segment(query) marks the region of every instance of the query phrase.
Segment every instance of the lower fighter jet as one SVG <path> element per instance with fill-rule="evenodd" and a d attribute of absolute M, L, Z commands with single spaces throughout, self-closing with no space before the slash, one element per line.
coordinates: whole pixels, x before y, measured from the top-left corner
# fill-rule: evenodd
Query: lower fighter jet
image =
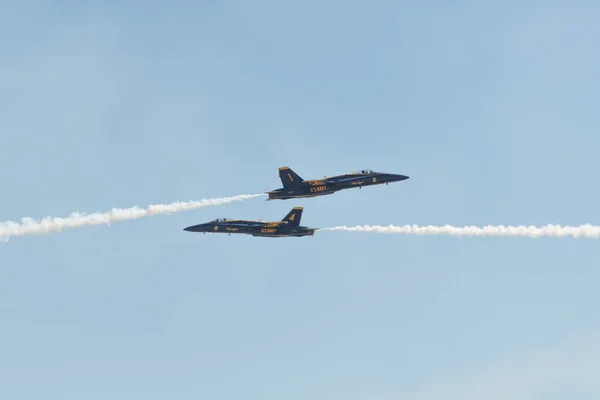
<path fill-rule="evenodd" d="M 312 236 L 317 228 L 310 228 L 299 225 L 304 207 L 294 207 L 285 217 L 282 221 L 268 222 L 244 220 L 237 220 L 221 218 L 210 222 L 196 225 L 183 229 L 190 232 L 215 233 L 227 233 L 248 234 L 253 236 L 274 237 L 289 237 Z"/>
<path fill-rule="evenodd" d="M 352 173 L 316 180 L 304 180 L 291 169 L 288 167 L 280 167 L 279 174 L 283 187 L 272 191 L 266 192 L 269 196 L 267 200 L 300 198 L 327 195 L 341 190 L 365 186 L 369 186 L 401 181 L 409 179 L 409 176 L 394 174 L 377 172 L 370 170 L 363 170 L 359 172 Z"/>

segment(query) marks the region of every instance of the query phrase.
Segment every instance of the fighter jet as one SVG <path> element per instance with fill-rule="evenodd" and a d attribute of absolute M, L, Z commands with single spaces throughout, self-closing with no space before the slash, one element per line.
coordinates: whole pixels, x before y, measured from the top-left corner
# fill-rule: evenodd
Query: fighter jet
<path fill-rule="evenodd" d="M 300 198 L 320 196 L 331 194 L 341 190 L 365 186 L 369 186 L 401 181 L 409 179 L 409 176 L 378 172 L 370 170 L 363 170 L 359 172 L 350 173 L 317 180 L 304 180 L 291 169 L 288 166 L 279 168 L 279 175 L 284 187 L 272 191 L 266 192 L 269 196 L 267 200 Z"/>
<path fill-rule="evenodd" d="M 214 233 L 227 233 L 248 234 L 253 236 L 272 237 L 289 237 L 312 236 L 317 228 L 310 228 L 299 225 L 304 207 L 294 207 L 281 221 L 269 222 L 220 218 L 209 222 L 188 227 L 183 230 L 191 232 Z"/>

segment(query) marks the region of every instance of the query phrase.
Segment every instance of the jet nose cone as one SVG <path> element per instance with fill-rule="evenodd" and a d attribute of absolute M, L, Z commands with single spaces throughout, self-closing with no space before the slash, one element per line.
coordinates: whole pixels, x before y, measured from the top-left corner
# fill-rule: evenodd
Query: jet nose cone
<path fill-rule="evenodd" d="M 389 178 L 390 181 L 393 182 L 402 181 L 410 178 L 409 177 L 409 176 L 397 174 L 391 174 Z"/>
<path fill-rule="evenodd" d="M 197 225 L 191 226 L 184 228 L 184 231 L 193 232 L 202 232 L 206 230 L 206 228 L 204 224 L 201 224 Z"/>

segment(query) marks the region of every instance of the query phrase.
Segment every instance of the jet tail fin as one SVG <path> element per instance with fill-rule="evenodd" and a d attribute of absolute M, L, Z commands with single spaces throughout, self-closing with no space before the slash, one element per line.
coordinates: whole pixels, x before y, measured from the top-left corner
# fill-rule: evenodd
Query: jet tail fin
<path fill-rule="evenodd" d="M 287 222 L 287 225 L 294 226 L 299 226 L 303 210 L 303 207 L 294 207 L 282 220 L 282 222 Z"/>
<path fill-rule="evenodd" d="M 291 187 L 300 185 L 302 183 L 303 179 L 298 175 L 289 167 L 280 167 L 279 170 L 279 175 L 281 180 L 284 187 Z"/>

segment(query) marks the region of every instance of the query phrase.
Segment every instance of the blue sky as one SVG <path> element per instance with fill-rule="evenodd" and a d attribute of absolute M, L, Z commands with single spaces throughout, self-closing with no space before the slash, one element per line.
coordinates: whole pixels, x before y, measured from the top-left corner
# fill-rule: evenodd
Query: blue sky
<path fill-rule="evenodd" d="M 0 220 L 50 216 L 266 191 L 280 187 L 276 169 L 287 164 L 306 179 L 368 168 L 411 176 L 407 182 L 306 200 L 266 202 L 261 198 L 189 212 L 48 235 L 14 238 L 0 249 L 0 397 L 14 399 L 162 399 L 166 397 L 236 399 L 538 399 L 595 398 L 599 395 L 600 323 L 597 314 L 600 253 L 597 240 L 558 239 L 419 237 L 321 232 L 310 238 L 275 240 L 241 236 L 193 235 L 182 228 L 218 217 L 279 220 L 294 206 L 304 206 L 303 224 L 314 227 L 363 224 L 578 224 L 598 222 L 597 159 L 600 97 L 599 4 L 591 1 L 460 1 L 286 2 L 223 2 L 15 2 L 4 5 L 0 20 L 0 179 L 3 184 Z"/>

